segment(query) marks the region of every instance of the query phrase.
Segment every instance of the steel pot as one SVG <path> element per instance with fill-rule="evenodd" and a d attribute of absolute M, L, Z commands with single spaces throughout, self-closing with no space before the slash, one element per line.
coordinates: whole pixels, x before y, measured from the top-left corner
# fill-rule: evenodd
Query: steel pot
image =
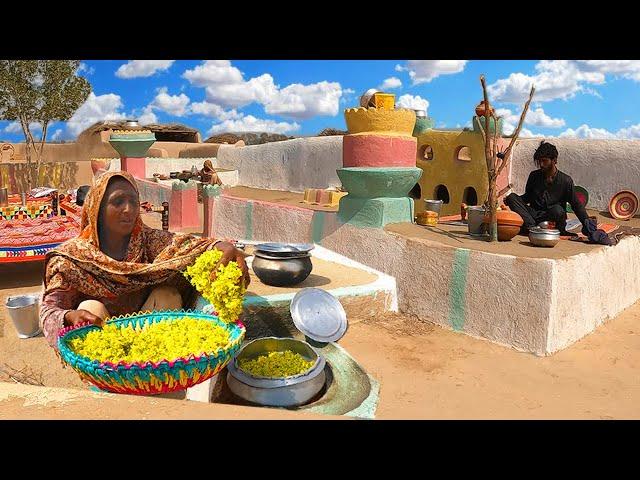
<path fill-rule="evenodd" d="M 252 268 L 257 277 L 265 284 L 278 287 L 295 285 L 304 281 L 310 274 L 313 268 L 310 253 L 302 253 L 296 256 L 283 257 L 256 251 L 252 263 Z"/>
<path fill-rule="evenodd" d="M 475 236 L 480 236 L 484 235 L 482 226 L 484 222 L 485 210 L 483 206 L 469 206 L 467 209 L 467 214 L 468 230 L 470 235 Z"/>
<path fill-rule="evenodd" d="M 325 367 L 327 362 L 317 351 L 306 342 L 289 338 L 266 337 L 250 341 L 242 347 L 232 362 L 228 364 L 227 384 L 234 394 L 250 402 L 267 406 L 291 407 L 305 404 L 321 391 L 326 381 Z M 276 351 L 285 351 L 287 350 L 300 354 L 308 360 L 314 362 L 311 368 L 305 372 L 294 376 L 278 378 L 258 377 L 239 369 L 239 360 L 255 358 L 261 355 Z"/>
<path fill-rule="evenodd" d="M 529 229 L 529 239 L 532 244 L 536 246 L 545 247 L 554 247 L 560 240 L 560 234 L 559 230 L 553 229 L 545 229 L 537 227 L 532 227 L 534 228 Z"/>

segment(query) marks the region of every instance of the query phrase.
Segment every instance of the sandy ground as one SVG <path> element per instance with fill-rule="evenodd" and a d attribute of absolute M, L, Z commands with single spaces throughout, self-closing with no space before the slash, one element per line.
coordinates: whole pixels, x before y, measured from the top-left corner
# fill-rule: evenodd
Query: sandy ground
<path fill-rule="evenodd" d="M 566 240 L 562 240 L 552 248 L 543 248 L 532 245 L 529 241 L 528 236 L 518 235 L 508 242 L 489 242 L 472 238 L 468 234 L 468 227 L 440 224 L 436 227 L 424 226 L 408 223 L 387 224 L 385 230 L 413 240 L 437 242 L 458 248 L 463 248 L 499 254 L 533 258 L 566 258 L 570 256 L 589 252 L 608 247 Z M 619 221 L 594 210 L 588 210 L 589 215 L 596 216 L 599 223 L 617 224 L 628 227 L 640 227 L 640 218 L 636 217 L 626 221 Z M 569 218 L 577 218 L 572 214 L 568 214 Z"/>

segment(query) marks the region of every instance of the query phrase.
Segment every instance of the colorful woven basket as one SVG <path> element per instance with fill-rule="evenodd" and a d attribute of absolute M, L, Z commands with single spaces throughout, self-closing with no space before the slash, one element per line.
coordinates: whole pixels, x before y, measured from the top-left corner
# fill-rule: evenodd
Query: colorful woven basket
<path fill-rule="evenodd" d="M 124 363 L 101 362 L 77 354 L 70 349 L 69 343 L 72 339 L 85 336 L 91 331 L 100 328 L 90 324 L 64 328 L 58 333 L 58 345 L 60 358 L 75 370 L 82 379 L 105 391 L 116 393 L 147 395 L 183 390 L 211 378 L 228 364 L 240 347 L 245 335 L 245 327 L 241 324 L 228 324 L 219 320 L 216 316 L 188 310 L 178 311 L 145 312 L 111 318 L 107 323 L 125 327 L 130 325 L 139 326 L 180 318 L 186 316 L 209 321 L 227 329 L 230 335 L 229 342 L 225 347 L 216 351 L 170 360 L 163 360 L 159 362 L 144 362 Z"/>

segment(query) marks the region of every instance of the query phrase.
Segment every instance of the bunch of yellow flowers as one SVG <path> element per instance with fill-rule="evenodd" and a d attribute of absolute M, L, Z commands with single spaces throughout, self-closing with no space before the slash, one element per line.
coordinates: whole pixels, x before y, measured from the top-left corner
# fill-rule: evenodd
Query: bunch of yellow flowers
<path fill-rule="evenodd" d="M 108 361 L 114 363 L 121 361 L 128 362 L 158 362 L 162 360 L 173 360 L 191 355 L 200 355 L 206 353 L 213 353 L 229 344 L 229 332 L 224 328 L 209 321 L 190 317 L 184 317 L 177 319 L 135 327 L 132 325 L 121 327 L 109 322 L 101 329 L 92 330 L 83 338 L 73 338 L 70 342 L 70 348 L 76 353 L 101 362 Z"/>
<path fill-rule="evenodd" d="M 308 361 L 300 354 L 287 350 L 288 351 L 271 352 L 265 355 L 262 355 L 254 359 L 240 359 L 239 364 L 239 368 L 255 376 L 259 376 L 275 378 L 281 378 L 300 374 L 312 367 L 314 361 Z"/>
<path fill-rule="evenodd" d="M 236 261 L 230 261 L 226 266 L 218 265 L 216 280 L 212 281 L 210 277 L 216 265 L 222 257 L 222 252 L 216 249 L 212 249 L 199 256 L 194 265 L 187 267 L 184 275 L 190 282 L 214 308 L 218 313 L 219 319 L 227 323 L 236 321 L 242 312 L 242 305 L 246 288 L 242 281 L 242 272 Z"/>

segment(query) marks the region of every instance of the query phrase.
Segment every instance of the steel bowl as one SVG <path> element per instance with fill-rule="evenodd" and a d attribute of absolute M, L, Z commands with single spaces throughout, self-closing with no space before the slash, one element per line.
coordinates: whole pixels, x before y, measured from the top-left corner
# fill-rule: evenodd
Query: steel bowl
<path fill-rule="evenodd" d="M 290 338 L 265 337 L 254 340 L 244 345 L 240 350 L 233 361 L 228 364 L 227 384 L 233 393 L 243 399 L 253 403 L 268 406 L 289 407 L 302 405 L 308 402 L 321 391 L 326 381 L 325 367 L 327 361 L 312 347 L 306 342 Z M 287 377 L 273 378 L 256 376 L 242 370 L 239 366 L 239 361 L 243 359 L 251 359 L 270 352 L 291 350 L 301 355 L 306 359 L 314 362 L 310 369 L 300 374 Z"/>
<path fill-rule="evenodd" d="M 313 267 L 309 253 L 301 253 L 296 256 L 285 257 L 277 256 L 258 251 L 255 251 L 252 263 L 252 268 L 257 277 L 265 284 L 278 287 L 291 286 L 301 283 L 310 275 Z"/>
<path fill-rule="evenodd" d="M 439 214 L 442 206 L 443 202 L 442 200 L 438 200 L 426 199 L 424 200 L 425 204 L 425 209 L 431 211 L 435 212 Z"/>
<path fill-rule="evenodd" d="M 538 227 L 534 227 L 529 230 L 529 239 L 532 244 L 536 246 L 545 247 L 554 247 L 560 240 L 560 234 L 559 230 L 553 229 L 546 229 Z"/>

